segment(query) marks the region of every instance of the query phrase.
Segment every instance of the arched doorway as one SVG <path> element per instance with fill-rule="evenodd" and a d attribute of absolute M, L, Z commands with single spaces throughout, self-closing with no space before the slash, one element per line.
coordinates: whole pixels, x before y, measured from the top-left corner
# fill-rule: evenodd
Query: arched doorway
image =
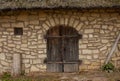
<path fill-rule="evenodd" d="M 54 27 L 48 30 L 46 35 L 47 43 L 47 71 L 50 72 L 75 72 L 79 70 L 78 68 L 79 66 L 79 53 L 78 42 L 81 37 L 75 29 L 71 27 L 61 26 L 57 26 L 55 27 Z"/>

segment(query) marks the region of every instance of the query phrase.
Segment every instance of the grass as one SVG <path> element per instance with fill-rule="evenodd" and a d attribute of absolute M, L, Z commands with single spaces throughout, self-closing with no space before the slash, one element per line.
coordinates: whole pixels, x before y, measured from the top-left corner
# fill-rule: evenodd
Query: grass
<path fill-rule="evenodd" d="M 55 76 L 47 75 L 41 74 L 43 75 L 37 75 L 37 76 L 33 74 L 28 76 L 22 75 L 18 77 L 12 77 L 9 72 L 4 72 L 6 73 L 2 73 L 4 74 L 0 76 L 0 81 L 60 81 L 56 79 L 58 78 Z"/>
<path fill-rule="evenodd" d="M 45 78 L 33 77 L 21 76 L 19 77 L 13 77 L 5 78 L 1 78 L 0 81 L 58 81 L 52 78 L 47 77 Z"/>

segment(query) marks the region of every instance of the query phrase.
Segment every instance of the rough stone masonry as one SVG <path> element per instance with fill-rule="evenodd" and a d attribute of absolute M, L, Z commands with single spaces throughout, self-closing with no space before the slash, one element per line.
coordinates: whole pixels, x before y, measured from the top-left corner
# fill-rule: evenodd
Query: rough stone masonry
<path fill-rule="evenodd" d="M 63 9 L 57 10 L 49 10 L 37 9 L 35 10 L 22 10 L 4 11 L 0 13 L 0 73 L 8 71 L 11 72 L 12 68 L 13 60 L 13 54 L 21 54 L 22 58 L 21 57 L 22 63 L 22 70 L 26 72 L 24 73 L 37 72 L 45 72 L 46 70 L 46 64 L 44 64 L 44 60 L 47 56 L 46 51 L 46 41 L 44 38 L 44 36 L 49 28 L 53 27 L 57 25 L 64 25 L 68 26 L 73 27 L 81 34 L 83 35 L 83 38 L 79 40 L 79 59 L 82 60 L 82 64 L 79 67 L 80 71 L 92 70 L 96 70 L 100 69 L 102 65 L 103 65 L 107 55 L 111 49 L 112 46 L 115 40 L 116 39 L 120 29 L 120 11 L 116 9 L 94 9 L 88 10 L 90 9 L 79 10 L 75 9 L 69 10 L 61 10 Z M 116 68 L 120 67 L 120 54 L 119 50 L 120 46 L 119 44 L 118 47 L 114 53 L 112 57 L 112 61 L 116 67 Z M 14 35 L 14 28 L 23 28 L 23 35 Z"/>

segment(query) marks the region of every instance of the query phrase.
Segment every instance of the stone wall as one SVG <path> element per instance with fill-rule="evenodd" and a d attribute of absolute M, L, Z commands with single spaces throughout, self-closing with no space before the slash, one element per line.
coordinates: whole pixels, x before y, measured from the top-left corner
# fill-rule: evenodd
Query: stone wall
<path fill-rule="evenodd" d="M 40 71 L 45 72 L 46 70 L 46 64 L 44 64 L 44 59 L 47 57 L 46 52 L 46 41 L 44 38 L 44 36 L 49 28 L 53 27 L 57 25 L 66 25 L 72 27 L 74 27 L 79 33 L 83 35 L 83 38 L 79 40 L 79 59 L 82 60 L 82 64 L 80 66 L 80 71 L 85 70 L 100 69 L 100 68 L 103 64 L 105 60 L 107 55 L 111 49 L 111 47 L 113 44 L 119 32 L 120 28 L 120 12 L 119 10 L 105 9 L 77 10 L 41 10 L 37 9 L 35 10 L 22 10 L 8 11 L 4 11 L 0 13 L 0 73 L 7 71 L 11 71 L 12 67 L 13 60 L 13 54 L 21 54 L 22 56 L 22 68 L 25 73 L 35 72 L 37 71 L 42 72 Z M 112 60 L 114 63 L 116 67 L 120 67 L 120 54 L 119 50 L 120 46 L 119 44 L 118 47 L 115 52 L 112 58 Z M 14 35 L 14 27 L 18 27 L 23 28 L 23 35 Z"/>

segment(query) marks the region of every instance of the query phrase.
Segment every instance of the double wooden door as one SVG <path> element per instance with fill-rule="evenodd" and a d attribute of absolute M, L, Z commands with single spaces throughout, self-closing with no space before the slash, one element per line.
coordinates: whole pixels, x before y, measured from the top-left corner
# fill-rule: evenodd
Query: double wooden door
<path fill-rule="evenodd" d="M 46 36 L 47 40 L 47 71 L 50 72 L 74 72 L 78 71 L 79 63 L 79 59 L 78 44 L 79 35 L 77 31 L 74 28 L 70 27 L 69 27 L 60 26 L 56 27 L 49 29 Z"/>

